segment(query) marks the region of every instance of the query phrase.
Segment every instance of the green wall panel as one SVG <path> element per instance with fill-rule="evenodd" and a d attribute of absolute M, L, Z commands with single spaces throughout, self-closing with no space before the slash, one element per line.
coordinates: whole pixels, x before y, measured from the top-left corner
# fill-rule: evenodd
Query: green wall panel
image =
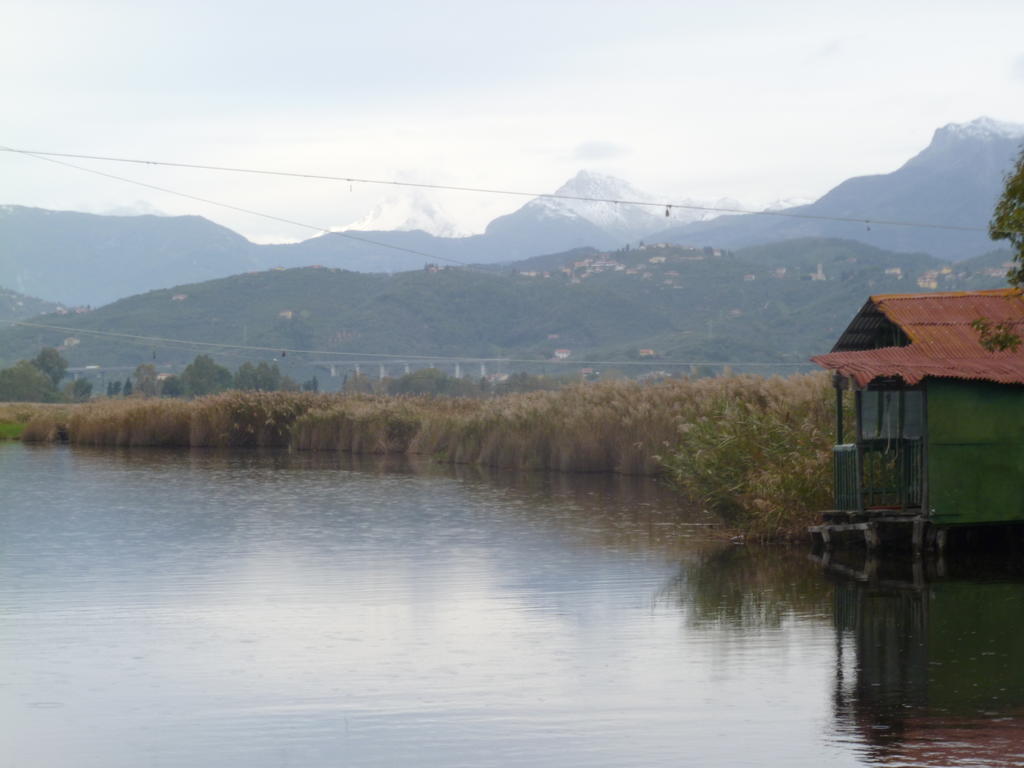
<path fill-rule="evenodd" d="M 951 380 L 929 380 L 927 388 L 929 441 L 938 444 L 968 444 L 1013 443 L 1024 445 L 1024 387 L 989 383 Z"/>
<path fill-rule="evenodd" d="M 1024 445 L 933 445 L 929 447 L 929 505 L 932 521 L 941 524 L 968 524 L 1024 520 L 1024 477 L 1021 472 L 1024 465 Z"/>
<path fill-rule="evenodd" d="M 932 519 L 939 524 L 973 524 L 1024 520 L 1024 387 L 999 385 L 983 382 L 935 380 L 928 382 L 928 472 L 929 506 Z"/>

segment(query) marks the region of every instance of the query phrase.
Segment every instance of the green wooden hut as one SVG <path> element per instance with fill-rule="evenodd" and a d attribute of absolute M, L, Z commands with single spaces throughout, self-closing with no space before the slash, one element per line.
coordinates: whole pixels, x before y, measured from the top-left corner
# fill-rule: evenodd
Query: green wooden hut
<path fill-rule="evenodd" d="M 878 543 L 879 524 L 911 522 L 914 548 L 933 540 L 941 547 L 948 527 L 1024 522 L 1024 350 L 987 352 L 971 322 L 981 318 L 1005 324 L 1024 336 L 1024 295 L 1014 290 L 872 296 L 853 319 L 829 353 L 811 359 L 834 373 L 837 403 L 837 440 L 834 448 L 835 508 L 825 514 L 826 524 L 811 530 L 828 544 L 831 534 L 853 528 L 863 531 L 869 547 Z M 843 424 L 844 399 L 853 393 L 854 424 Z"/>

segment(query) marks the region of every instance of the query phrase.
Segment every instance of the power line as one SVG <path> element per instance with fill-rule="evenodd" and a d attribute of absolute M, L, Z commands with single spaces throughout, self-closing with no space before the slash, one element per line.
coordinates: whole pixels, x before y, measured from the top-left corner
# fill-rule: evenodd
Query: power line
<path fill-rule="evenodd" d="M 380 179 L 213 165 L 82 154 L 23 150 L 0 145 L 0 150 L 45 159 L 59 157 L 156 166 L 306 179 L 438 190 L 600 203 L 649 207 L 666 210 L 666 216 L 673 208 L 723 214 L 746 214 L 870 225 L 877 225 L 988 233 L 987 227 L 968 226 L 940 223 L 803 213 L 781 210 L 750 210 L 728 207 L 695 205 L 691 203 L 659 202 L 513 190 L 508 189 L 422 183 Z M 275 217 L 268 217 L 288 223 L 296 223 Z"/>
<path fill-rule="evenodd" d="M 431 260 L 445 261 L 472 269 L 477 269 L 468 262 L 379 241 L 302 222 L 223 202 L 112 174 L 34 153 L 12 149 L 0 146 L 0 151 L 10 151 L 40 160 L 71 168 L 88 173 L 212 205 L 316 231 L 323 234 L 343 237 L 347 239 L 419 256 Z"/>
<path fill-rule="evenodd" d="M 127 341 L 143 341 L 148 343 L 177 344 L 193 349 L 207 349 L 298 354 L 357 359 L 368 359 L 397 362 L 412 361 L 431 361 L 481 363 L 554 364 L 620 366 L 702 366 L 787 367 L 813 367 L 812 363 L 805 362 L 797 363 L 754 361 L 679 361 L 653 360 L 648 362 L 634 361 L 609 361 L 575 360 L 570 362 L 561 360 L 468 356 L 451 356 L 420 354 L 401 354 L 305 349 L 210 342 L 96 330 L 21 321 L 15 321 L 9 325 L 30 328 L 44 329 L 120 339 Z"/>

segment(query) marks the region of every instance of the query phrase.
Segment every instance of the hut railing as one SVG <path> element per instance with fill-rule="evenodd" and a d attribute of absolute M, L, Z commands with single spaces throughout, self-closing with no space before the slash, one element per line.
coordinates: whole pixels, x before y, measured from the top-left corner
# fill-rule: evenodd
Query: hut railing
<path fill-rule="evenodd" d="M 835 509 L 842 511 L 857 511 L 861 509 L 859 455 L 857 444 L 842 444 L 833 446 L 833 468 Z"/>
<path fill-rule="evenodd" d="M 870 440 L 855 444 L 842 444 L 833 446 L 834 496 L 836 511 L 858 512 L 868 509 L 899 511 L 919 508 L 922 503 L 923 473 L 923 456 L 922 441 L 918 438 L 895 440 Z"/>

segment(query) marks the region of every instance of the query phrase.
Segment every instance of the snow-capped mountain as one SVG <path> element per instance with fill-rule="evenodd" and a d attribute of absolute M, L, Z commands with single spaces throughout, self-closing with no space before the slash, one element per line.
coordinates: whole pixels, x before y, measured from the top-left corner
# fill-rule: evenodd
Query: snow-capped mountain
<path fill-rule="evenodd" d="M 961 260 L 994 248 L 987 235 L 987 224 L 1003 186 L 1003 175 L 1010 170 L 1024 140 L 1024 127 L 983 117 L 966 123 L 949 124 L 936 130 L 930 144 L 892 173 L 849 178 L 812 203 L 780 209 L 801 215 L 797 217 L 757 215 L 724 218 L 671 228 L 656 235 L 671 242 L 706 243 L 732 248 L 803 237 L 852 238 L 887 250 L 929 253 L 949 260 Z M 918 222 L 940 226 L 890 226 L 883 221 Z M 947 229 L 949 225 L 966 228 L 961 230 Z"/>
<path fill-rule="evenodd" d="M 936 138 L 941 134 L 949 134 L 960 138 L 977 139 L 989 139 L 996 138 L 1019 139 L 1024 138 L 1024 124 L 1006 122 L 997 120 L 985 115 L 967 123 L 950 123 L 936 131 Z"/>
<path fill-rule="evenodd" d="M 632 205 L 614 201 L 659 202 L 651 195 L 637 189 L 627 182 L 613 176 L 582 170 L 553 192 L 558 197 L 539 197 L 526 204 L 521 211 L 531 214 L 541 219 L 562 218 L 584 220 L 603 230 L 611 236 L 625 242 L 648 233 L 662 224 L 659 218 L 663 212 L 654 206 Z M 597 199 L 572 199 L 576 197 Z"/>
<path fill-rule="evenodd" d="M 419 230 L 438 237 L 455 238 L 470 236 L 471 232 L 463 228 L 445 211 L 441 205 L 428 194 L 421 190 L 412 188 L 388 195 L 379 202 L 362 218 L 343 227 L 339 231 L 357 230 L 362 231 L 410 231 Z"/>
<path fill-rule="evenodd" d="M 732 198 L 725 197 L 711 201 L 668 195 L 657 197 L 613 176 L 588 170 L 581 170 L 548 196 L 535 197 L 513 213 L 496 218 L 487 228 L 489 233 L 507 239 L 537 242 L 537 247 L 544 248 L 543 239 L 534 236 L 543 232 L 552 238 L 551 246 L 575 247 L 585 244 L 613 247 L 641 239 L 669 224 L 677 225 L 710 220 L 722 215 L 760 209 L 747 206 Z M 470 229 L 457 223 L 429 193 L 413 189 L 390 194 L 363 217 L 337 231 L 409 232 L 418 230 L 437 237 L 452 238 L 470 237 L 473 233 Z M 664 204 L 673 203 L 666 218 Z"/>
<path fill-rule="evenodd" d="M 771 211 L 778 211 L 811 204 L 815 201 L 811 198 L 797 197 L 787 197 L 778 199 L 770 202 L 766 205 L 762 206 L 760 210 Z"/>

